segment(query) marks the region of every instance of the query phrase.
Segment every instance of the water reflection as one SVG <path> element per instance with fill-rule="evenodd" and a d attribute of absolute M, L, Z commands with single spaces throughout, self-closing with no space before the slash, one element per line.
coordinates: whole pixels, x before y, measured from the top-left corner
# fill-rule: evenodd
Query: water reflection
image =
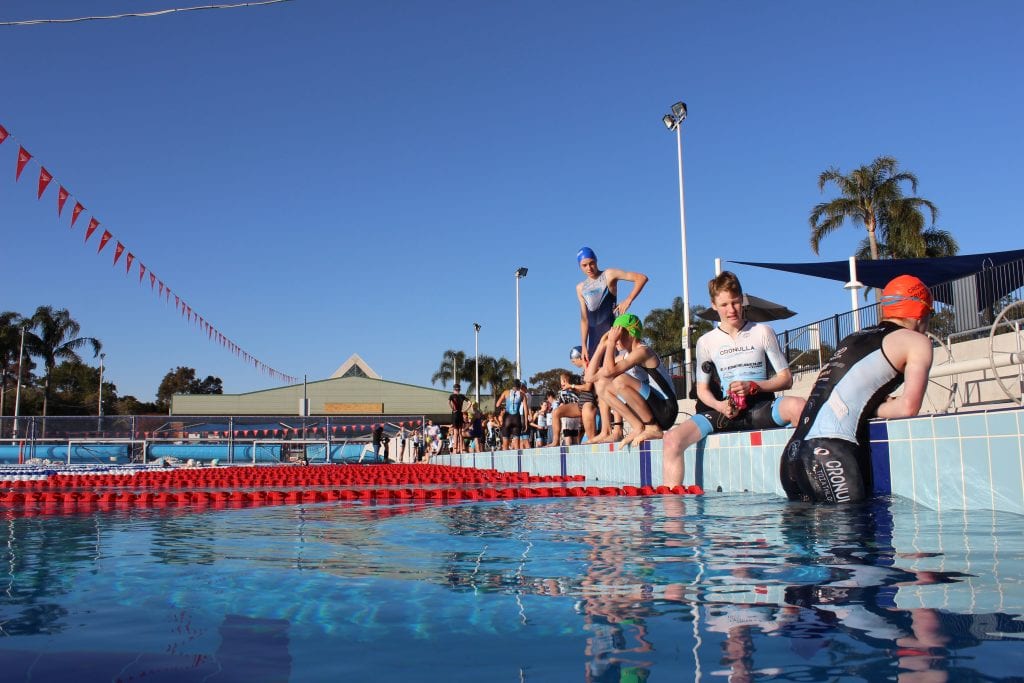
<path fill-rule="evenodd" d="M 447 653 L 471 650 L 483 661 L 515 664 L 525 680 L 642 681 L 657 671 L 659 679 L 751 681 L 758 678 L 938 681 L 957 678 L 1013 679 L 1023 667 L 1024 588 L 1019 580 L 1024 552 L 1024 518 L 987 514 L 940 515 L 897 500 L 831 509 L 796 505 L 765 496 L 722 495 L 701 497 L 591 498 L 453 505 L 330 504 L 231 511 L 141 511 L 52 518 L 7 518 L 7 548 L 0 552 L 7 590 L 0 591 L 0 636 L 53 636 L 47 658 L 68 660 L 105 642 L 131 642 L 137 653 L 109 653 L 111 662 L 173 660 L 182 680 L 205 676 L 218 666 L 246 672 L 261 653 L 272 662 L 261 666 L 286 677 L 327 671 L 342 652 L 372 680 L 404 680 L 391 650 L 439 661 L 438 678 L 459 679 L 460 664 Z M 26 640 L 0 638 L 0 661 L 23 661 Z"/>

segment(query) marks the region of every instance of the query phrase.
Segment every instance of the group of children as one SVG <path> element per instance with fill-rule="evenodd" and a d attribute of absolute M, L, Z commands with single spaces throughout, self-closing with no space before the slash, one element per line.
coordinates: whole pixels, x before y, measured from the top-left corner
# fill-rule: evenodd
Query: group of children
<path fill-rule="evenodd" d="M 632 428 L 618 443 L 623 448 L 651 439 L 664 438 L 662 483 L 672 487 L 683 483 L 685 449 L 714 432 L 754 430 L 796 425 L 795 432 L 783 452 L 780 470 L 782 486 L 791 500 L 838 503 L 863 501 L 871 492 L 871 471 L 867 432 L 870 417 L 908 417 L 919 413 L 932 360 L 932 343 L 925 334 L 933 311 L 932 297 L 925 283 L 911 275 L 899 275 L 885 286 L 880 301 L 880 323 L 845 337 L 818 377 L 808 399 L 775 395 L 792 387 L 793 376 L 772 328 L 746 319 L 743 293 L 738 277 L 726 270 L 708 282 L 710 302 L 720 321 L 717 327 L 700 337 L 696 345 L 695 385 L 697 400 L 695 415 L 677 424 L 678 402 L 658 355 L 643 342 L 642 322 L 626 310 L 647 281 L 646 276 L 611 269 L 600 271 L 594 251 L 584 246 L 576 258 L 587 279 L 576 287 L 581 307 L 581 330 L 585 385 L 595 398 L 603 427 L 593 441 L 618 439 L 622 420 Z M 616 283 L 623 280 L 632 281 L 633 289 L 621 305 L 616 303 Z M 902 383 L 903 391 L 898 397 L 890 394 Z"/>
<path fill-rule="evenodd" d="M 458 384 L 450 398 L 453 453 L 490 448 L 522 448 L 534 445 L 560 445 L 564 439 L 563 419 L 579 425 L 588 444 L 617 441 L 621 450 L 651 439 L 662 439 L 662 483 L 671 487 L 684 482 L 684 450 L 714 432 L 755 430 L 795 425 L 795 432 L 783 452 L 780 473 L 783 487 L 792 500 L 837 503 L 862 501 L 871 491 L 871 472 L 866 431 L 870 417 L 912 417 L 921 408 L 932 358 L 932 344 L 925 334 L 933 311 L 930 290 L 915 276 L 901 274 L 884 288 L 880 303 L 880 323 L 845 337 L 819 375 L 808 399 L 776 394 L 791 388 L 794 379 L 772 328 L 746 319 L 742 287 L 734 273 L 724 271 L 708 282 L 709 299 L 720 323 L 697 341 L 695 377 L 696 413 L 677 424 L 679 409 L 672 382 L 657 354 L 644 341 L 642 320 L 627 311 L 649 279 L 641 273 L 599 268 L 594 250 L 584 246 L 577 254 L 578 265 L 587 278 L 576 287 L 581 313 L 581 345 L 570 350 L 570 360 L 582 375 L 582 381 L 564 372 L 559 394 L 548 399 L 539 414 L 529 412 L 527 390 L 518 379 L 496 399 L 494 415 L 486 417 L 462 395 Z M 617 296 L 619 282 L 632 283 L 631 291 L 620 303 Z M 889 394 L 902 383 L 904 390 L 898 397 Z M 527 435 L 546 434 L 538 440 Z"/>

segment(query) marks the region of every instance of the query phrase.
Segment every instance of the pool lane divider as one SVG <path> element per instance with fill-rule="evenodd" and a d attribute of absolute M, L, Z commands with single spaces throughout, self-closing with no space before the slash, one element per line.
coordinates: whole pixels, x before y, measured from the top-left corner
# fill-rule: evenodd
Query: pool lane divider
<path fill-rule="evenodd" d="M 119 475 L 102 474 L 52 475 L 48 480 L 0 481 L 0 509 L 28 514 L 57 514 L 133 508 L 195 507 L 247 507 L 302 504 L 338 501 L 369 503 L 439 503 L 544 498 L 702 494 L 700 487 L 634 486 L 567 486 L 586 479 L 581 475 L 545 476 L 450 467 L 381 465 L 372 467 L 332 466 L 271 468 L 233 467 L 212 469 L 187 469 Z M 269 486 L 288 486 L 300 488 L 262 490 Z M 524 486 L 531 483 L 546 483 L 540 487 Z M 450 488 L 456 484 L 473 488 Z"/>

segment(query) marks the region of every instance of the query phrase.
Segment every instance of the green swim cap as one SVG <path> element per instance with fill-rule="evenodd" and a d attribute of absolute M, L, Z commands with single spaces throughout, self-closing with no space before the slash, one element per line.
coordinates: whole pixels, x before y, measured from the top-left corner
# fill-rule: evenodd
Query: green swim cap
<path fill-rule="evenodd" d="M 616 317 L 613 323 L 613 327 L 619 327 L 623 328 L 634 338 L 639 339 L 642 335 L 642 322 L 637 316 L 631 313 L 626 313 Z"/>

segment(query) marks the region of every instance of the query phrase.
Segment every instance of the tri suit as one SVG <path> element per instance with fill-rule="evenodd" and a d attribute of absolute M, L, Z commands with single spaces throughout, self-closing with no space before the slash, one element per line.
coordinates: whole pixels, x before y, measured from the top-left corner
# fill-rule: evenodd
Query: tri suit
<path fill-rule="evenodd" d="M 790 500 L 836 503 L 858 502 L 865 499 L 872 489 L 868 428 L 868 420 L 876 415 L 878 407 L 903 380 L 903 373 L 897 370 L 886 356 L 882 348 L 885 337 L 902 328 L 894 322 L 885 321 L 846 337 L 819 375 L 806 403 L 795 432 L 784 449 L 780 467 L 781 483 Z"/>
<path fill-rule="evenodd" d="M 788 363 L 780 348 L 775 334 L 769 326 L 747 320 L 734 337 L 718 327 L 699 337 L 696 347 L 697 363 L 696 382 L 713 386 L 720 392 L 717 398 L 726 399 L 729 385 L 734 381 L 762 382 L 769 378 L 769 365 L 777 373 L 788 368 Z M 761 392 L 748 397 L 747 408 L 731 419 L 720 412 L 702 403 L 698 403 L 697 412 L 692 418 L 700 430 L 702 438 L 713 432 L 751 430 L 783 426 L 787 423 L 781 416 L 778 409 L 781 398 L 776 399 L 773 392 Z M 712 371 L 717 371 L 718 385 L 713 382 Z"/>
<path fill-rule="evenodd" d="M 597 278 L 585 280 L 581 285 L 580 292 L 586 308 L 586 314 L 588 322 L 588 334 L 586 342 L 588 357 L 593 357 L 601 337 L 610 330 L 614 319 L 613 309 L 616 305 L 616 297 L 607 284 L 607 271 L 602 271 Z"/>

